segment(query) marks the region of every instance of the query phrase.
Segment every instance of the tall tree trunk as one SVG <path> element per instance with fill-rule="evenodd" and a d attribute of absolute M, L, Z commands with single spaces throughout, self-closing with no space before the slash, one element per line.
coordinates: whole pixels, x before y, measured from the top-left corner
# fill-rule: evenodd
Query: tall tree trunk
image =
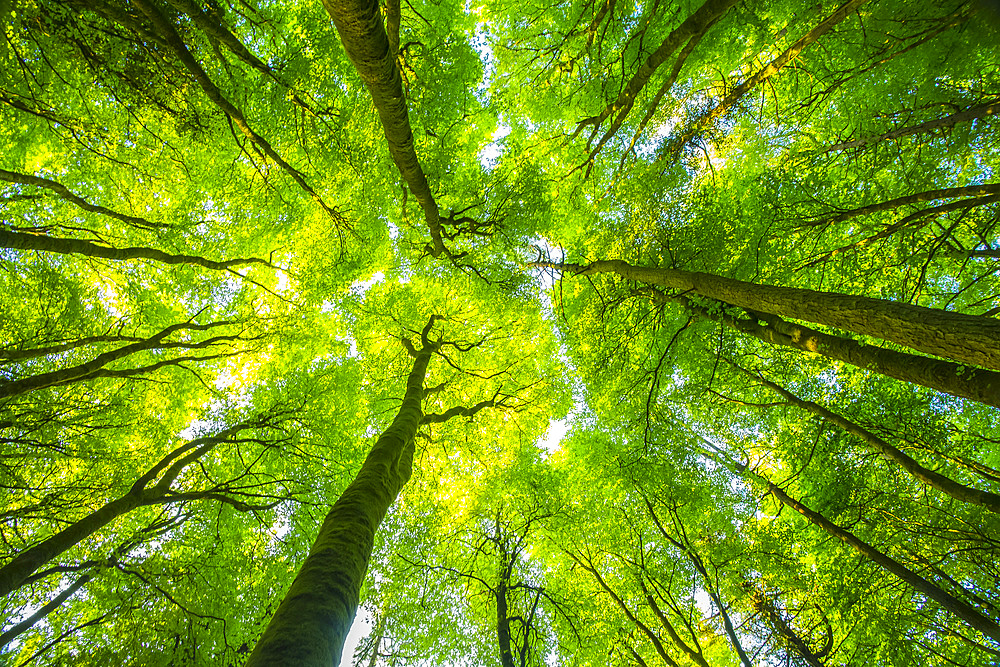
<path fill-rule="evenodd" d="M 737 635 L 729 613 L 723 603 L 715 585 L 708 573 L 701 558 L 694 549 L 683 530 L 683 526 L 681 523 L 681 540 L 677 540 L 666 530 L 655 511 L 650 500 L 643 493 L 643 499 L 649 513 L 661 535 L 679 550 L 686 555 L 704 582 L 706 591 L 718 610 L 722 618 L 725 631 L 738 655 L 744 667 L 754 667 L 746 653 Z M 680 522 L 675 510 L 674 515 L 676 521 Z"/>
<path fill-rule="evenodd" d="M 86 539 L 111 522 L 141 506 L 164 502 L 171 485 L 184 468 L 203 456 L 218 444 L 227 440 L 240 431 L 260 423 L 246 422 L 220 432 L 214 436 L 194 439 L 175 449 L 164 457 L 137 480 L 125 494 L 107 503 L 38 544 L 23 551 L 0 569 L 0 597 L 5 596 L 23 584 L 28 577 L 44 564 Z M 159 475 L 159 479 L 153 486 L 149 486 Z"/>
<path fill-rule="evenodd" d="M 621 260 L 604 260 L 585 265 L 536 262 L 529 265 L 540 268 L 554 268 L 579 274 L 613 273 L 625 279 L 666 287 L 681 292 L 693 293 L 733 305 L 753 313 L 771 314 L 783 318 L 795 318 L 889 341 L 926 353 L 994 370 L 1000 370 L 1000 320 L 874 298 L 796 288 L 755 284 L 706 273 L 654 267 L 638 267 Z"/>
<path fill-rule="evenodd" d="M 592 574 L 605 592 L 609 594 L 614 601 L 630 620 L 647 638 L 653 645 L 660 658 L 670 667 L 679 667 L 678 663 L 671 657 L 657 635 L 647 625 L 643 623 L 605 581 L 591 561 L 587 561 L 573 553 L 565 552 L 581 567 Z"/>
<path fill-rule="evenodd" d="M 924 467 L 914 459 L 866 429 L 836 413 L 813 402 L 799 398 L 781 386 L 760 376 L 748 373 L 793 404 L 838 426 L 847 433 L 859 439 L 881 455 L 886 460 L 895 463 L 919 481 L 935 489 L 960 501 L 978 505 L 996 513 L 1000 513 L 1000 495 L 966 486 L 944 475 Z"/>
<path fill-rule="evenodd" d="M 512 639 L 507 601 L 507 589 L 510 578 L 510 568 L 508 565 L 501 574 L 499 583 L 494 593 L 496 605 L 497 627 L 497 633 L 501 667 L 516 667 L 512 649 Z"/>
<path fill-rule="evenodd" d="M 357 610 L 362 582 L 366 574 L 376 532 L 388 510 L 411 475 L 415 436 L 423 417 L 422 408 L 423 386 L 429 361 L 438 347 L 427 338 L 435 317 L 422 332 L 422 348 L 415 353 L 402 404 L 391 424 L 376 441 L 355 478 L 337 500 L 327 515 L 307 558 L 249 658 L 247 666 L 331 667 L 339 664 L 344 644 Z"/>
<path fill-rule="evenodd" d="M 333 20 L 346 52 L 369 92 L 383 127 L 390 154 L 401 175 L 421 207 L 432 239 L 430 253 L 436 257 L 446 253 L 442 235 L 440 211 L 415 151 L 414 140 L 397 60 L 397 55 L 392 49 L 382 18 L 379 0 L 323 0 L 324 5 Z"/>
<path fill-rule="evenodd" d="M 785 621 L 780 612 L 770 600 L 755 586 L 752 593 L 754 608 L 762 614 L 766 620 L 793 651 L 811 667 L 823 667 L 818 654 L 814 653 L 811 649 L 792 627 Z M 748 587 L 753 586 L 747 582 Z"/>
<path fill-rule="evenodd" d="M 220 261 L 210 260 L 199 256 L 170 254 L 154 248 L 140 247 L 114 248 L 79 239 L 51 237 L 44 235 L 13 232 L 0 229 L 0 248 L 41 251 L 62 254 L 79 254 L 87 257 L 120 260 L 147 259 L 168 264 L 191 264 L 214 270 L 225 270 L 235 266 L 250 264 L 262 264 L 274 268 L 267 260 L 255 258 Z"/>
<path fill-rule="evenodd" d="M 703 454 L 747 479 L 756 481 L 765 486 L 773 497 L 783 504 L 801 515 L 828 534 L 850 546 L 886 571 L 896 576 L 917 591 L 938 603 L 943 608 L 961 619 L 971 627 L 995 641 L 1000 642 L 1000 625 L 994 620 L 985 616 L 973 607 L 907 568 L 897 561 L 833 522 L 794 499 L 766 478 L 727 456 L 703 449 Z M 713 449 L 717 448 L 707 443 Z"/>
<path fill-rule="evenodd" d="M 130 226 L 142 229 L 150 229 L 165 228 L 169 225 L 151 222 L 140 217 L 123 214 L 99 205 L 92 204 L 74 193 L 61 183 L 50 179 L 0 169 L 0 180 L 12 183 L 39 187 L 53 191 L 63 199 L 75 205 L 80 209 L 118 219 Z"/>
<path fill-rule="evenodd" d="M 789 347 L 811 354 L 816 354 L 903 381 L 913 383 L 956 396 L 1000 408 L 1000 372 L 965 367 L 956 363 L 860 343 L 852 339 L 820 332 L 802 325 L 790 323 L 774 315 L 757 313 L 755 319 L 743 319 L 696 305 L 685 296 L 670 296 L 652 288 L 638 292 L 660 303 L 675 302 L 700 318 L 720 322 L 731 328 L 772 345 Z"/>

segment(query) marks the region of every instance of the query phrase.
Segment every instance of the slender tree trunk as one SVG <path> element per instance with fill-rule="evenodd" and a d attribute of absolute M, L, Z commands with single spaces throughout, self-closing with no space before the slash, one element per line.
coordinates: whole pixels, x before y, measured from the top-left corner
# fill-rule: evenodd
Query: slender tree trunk
<path fill-rule="evenodd" d="M 202 325 L 186 322 L 173 325 L 164 329 L 154 336 L 98 355 L 89 361 L 72 367 L 38 374 L 0 385 L 0 398 L 10 397 L 36 390 L 89 378 L 100 372 L 108 364 L 139 352 L 171 347 L 197 348 L 205 343 L 178 344 L 165 342 L 165 338 L 178 331 L 204 331 L 219 326 L 230 324 L 229 322 L 218 322 Z"/>
<path fill-rule="evenodd" d="M 331 217 L 338 228 L 346 226 L 347 222 L 342 213 L 335 208 L 328 205 L 308 182 L 303 174 L 281 157 L 264 137 L 257 133 L 250 125 L 243 112 L 227 99 L 194 57 L 173 24 L 151 0 L 133 0 L 133 4 L 149 21 L 155 35 L 172 49 L 180 62 L 196 81 L 208 98 L 233 121 L 242 133 L 289 176 Z M 85 3 L 96 3 L 96 0 L 84 0 Z M 95 10 L 101 12 L 101 8 L 96 6 Z M 110 20 L 116 20 L 112 14 Z"/>
<path fill-rule="evenodd" d="M 906 127 L 898 128 L 888 132 L 832 145 L 822 149 L 823 153 L 839 151 L 862 147 L 915 134 L 950 128 L 959 123 L 985 118 L 1000 113 L 1000 103 L 993 102 L 975 106 L 960 112 L 941 118 Z"/>
<path fill-rule="evenodd" d="M 358 474 L 329 511 L 307 558 L 249 658 L 247 667 L 329 667 L 340 663 L 344 643 L 356 613 L 362 583 L 366 574 L 376 532 L 388 510 L 411 475 L 415 435 L 423 417 L 421 405 L 427 366 L 437 346 L 426 337 L 433 322 L 433 317 L 422 334 L 423 348 L 416 352 L 402 404 L 392 423 L 380 436 L 366 458 Z"/>
<path fill-rule="evenodd" d="M 587 563 L 581 558 L 570 552 L 565 552 L 580 566 L 593 575 L 600 585 L 611 597 L 617 605 L 637 628 L 647 637 L 662 660 L 670 667 L 679 667 L 678 663 L 671 657 L 656 634 L 651 629 L 635 616 L 633 612 L 605 581 L 592 563 Z"/>
<path fill-rule="evenodd" d="M 693 293 L 730 304 L 754 313 L 772 314 L 782 318 L 795 318 L 889 341 L 926 353 L 994 370 L 1000 370 L 1000 320 L 874 298 L 796 288 L 755 284 L 705 273 L 653 267 L 637 267 L 620 260 L 603 260 L 584 265 L 537 262 L 529 265 L 540 268 L 554 268 L 579 274 L 613 273 L 623 278 L 687 293 Z"/>
<path fill-rule="evenodd" d="M 701 667 L 710 667 L 704 657 L 701 647 L 697 645 L 696 637 L 694 649 L 681 638 L 672 624 L 669 619 L 656 602 L 654 597 L 647 588 L 644 582 L 640 579 L 640 585 L 645 595 L 647 604 L 653 611 L 661 626 L 666 632 L 673 642 L 681 651 L 687 655 L 690 660 Z"/>
<path fill-rule="evenodd" d="M 38 544 L 23 551 L 0 569 L 0 597 L 5 596 L 23 584 L 28 577 L 44 564 L 86 539 L 111 522 L 141 506 L 163 502 L 171 485 L 183 469 L 219 444 L 245 428 L 251 427 L 251 423 L 243 423 L 210 437 L 194 439 L 173 450 L 137 480 L 126 494 L 107 503 Z M 158 475 L 160 479 L 151 487 L 147 487 Z"/>
<path fill-rule="evenodd" d="M 813 402 L 799 398 L 779 385 L 759 376 L 752 376 L 793 404 L 834 424 L 859 439 L 881 455 L 885 460 L 895 463 L 919 481 L 935 489 L 960 501 L 978 505 L 996 513 L 1000 513 L 1000 495 L 966 486 L 921 465 L 914 459 L 866 429 L 836 413 Z"/>
<path fill-rule="evenodd" d="M 660 66 L 665 63 L 672 54 L 688 42 L 692 42 L 691 47 L 733 6 L 737 4 L 737 0 L 707 0 L 679 26 L 669 33 L 657 49 L 649 55 L 625 86 L 615 101 L 605 107 L 599 115 L 584 120 L 578 123 L 574 135 L 579 133 L 587 125 L 593 126 L 594 130 L 588 143 L 589 159 L 593 158 L 609 140 L 616 134 L 634 105 L 637 97 Z M 593 148 L 589 147 L 601 125 L 613 115 L 612 124 Z M 691 50 L 685 49 L 682 53 L 676 70 L 668 80 L 675 79 L 682 63 Z M 658 101 L 667 91 L 662 88 L 655 97 Z"/>
<path fill-rule="evenodd" d="M 739 100 L 751 90 L 776 74 L 780 70 L 799 56 L 802 51 L 819 40 L 819 38 L 869 0 L 849 0 L 832 14 L 795 43 L 761 70 L 755 73 L 734 89 L 715 107 L 691 124 L 689 128 L 664 151 L 668 154 L 674 155 L 693 138 L 698 131 L 729 111 Z"/>
<path fill-rule="evenodd" d="M 0 635 L 0 650 L 19 636 L 30 629 L 37 623 L 63 604 L 66 600 L 74 594 L 94 577 L 94 573 L 87 573 L 77 578 L 72 584 L 61 591 L 58 595 L 35 612 Z"/>
<path fill-rule="evenodd" d="M 705 589 L 721 615 L 725 631 L 738 655 L 744 667 L 753 667 L 736 633 L 731 619 L 712 580 L 707 571 L 702 560 L 690 543 L 686 535 L 682 534 L 683 542 L 676 539 L 667 532 L 655 511 L 651 502 L 644 494 L 643 499 L 653 521 L 661 535 L 669 542 L 686 555 L 701 577 L 705 585 Z M 675 512 L 675 520 L 679 521 Z"/>
<path fill-rule="evenodd" d="M 510 576 L 510 569 L 505 567 L 494 595 L 497 607 L 496 613 L 497 619 L 497 633 L 501 667 L 516 667 L 511 644 L 510 620 L 507 603 L 507 588 Z"/>
<path fill-rule="evenodd" d="M 702 450 L 706 456 L 731 469 L 735 473 L 763 484 L 779 502 L 800 514 L 823 531 L 850 546 L 870 560 L 908 584 L 915 590 L 938 603 L 943 608 L 961 619 L 970 626 L 995 641 L 1000 642 L 1000 624 L 984 615 L 966 603 L 910 570 L 900 563 L 862 540 L 849 531 L 836 524 L 792 498 L 780 488 L 746 466 L 724 455 L 719 455 L 707 450 Z"/>
<path fill-rule="evenodd" d="M 147 259 L 173 265 L 190 264 L 213 270 L 225 270 L 235 266 L 250 264 L 261 264 L 272 266 L 268 261 L 255 258 L 220 261 L 210 260 L 199 256 L 170 254 L 154 248 L 141 247 L 113 248 L 88 241 L 77 239 L 52 237 L 44 235 L 13 232 L 0 229 L 0 248 L 41 251 L 62 254 L 79 254 L 87 257 L 117 260 Z"/>
<path fill-rule="evenodd" d="M 1000 194 L 1000 183 L 988 183 L 977 185 L 937 189 L 912 194 L 824 216 L 819 219 L 805 221 L 797 227 L 810 227 L 830 224 L 880 212 L 889 211 L 920 203 L 945 199 L 953 199 L 961 197 L 974 198 Z"/>
<path fill-rule="evenodd" d="M 121 221 L 131 226 L 143 229 L 150 229 L 165 228 L 169 225 L 154 223 L 140 217 L 128 215 L 97 205 L 92 204 L 74 193 L 61 183 L 50 179 L 0 169 L 0 180 L 12 183 L 39 187 L 53 191 L 63 199 L 86 211 L 101 214 Z"/>
<path fill-rule="evenodd" d="M 421 207 L 432 241 L 430 252 L 435 258 L 446 253 L 442 235 L 440 211 L 416 154 L 414 140 L 397 60 L 397 54 L 391 49 L 389 37 L 383 24 L 379 0 L 324 0 L 323 4 L 332 18 L 345 49 L 371 96 L 382 125 L 390 154 L 401 175 Z"/>
<path fill-rule="evenodd" d="M 37 348 L 17 349 L 8 349 L 0 350 L 0 362 L 12 362 L 38 358 L 67 351 L 92 344 L 110 342 L 138 342 L 144 339 L 136 337 L 116 335 L 96 335 Z"/>
<path fill-rule="evenodd" d="M 824 667 L 817 654 L 813 652 L 805 642 L 784 619 L 778 609 L 758 590 L 753 590 L 753 607 L 761 612 L 767 621 L 795 653 L 800 657 L 811 667 Z"/>

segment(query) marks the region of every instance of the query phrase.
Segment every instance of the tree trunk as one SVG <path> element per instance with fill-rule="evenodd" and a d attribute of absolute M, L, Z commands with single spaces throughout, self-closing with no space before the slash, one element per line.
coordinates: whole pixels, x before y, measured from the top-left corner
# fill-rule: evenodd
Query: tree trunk
<path fill-rule="evenodd" d="M 960 501 L 978 505 L 996 513 L 1000 513 L 1000 495 L 966 486 L 932 470 L 926 468 L 902 451 L 888 443 L 866 429 L 836 413 L 811 401 L 801 399 L 777 384 L 759 376 L 753 376 L 758 380 L 793 404 L 838 426 L 846 432 L 860 439 L 888 461 L 894 462 L 919 481 Z"/>
<path fill-rule="evenodd" d="M 614 273 L 626 279 L 665 287 L 682 292 L 694 293 L 756 313 L 772 314 L 782 318 L 795 318 L 889 341 L 926 353 L 993 370 L 1000 370 L 1000 320 L 874 298 L 788 287 L 761 285 L 705 273 L 653 267 L 637 267 L 620 260 L 604 260 L 585 265 L 538 262 L 529 265 L 541 268 L 554 268 L 579 274 Z"/>
<path fill-rule="evenodd" d="M 594 130 L 588 143 L 589 159 L 593 159 L 605 144 L 617 133 L 634 104 L 637 97 L 647 84 L 654 73 L 674 52 L 687 42 L 698 39 L 733 6 L 737 4 L 737 0 L 707 0 L 679 26 L 669 33 L 660 45 L 643 63 L 633 75 L 615 101 L 605 107 L 599 115 L 584 120 L 578 123 L 574 135 L 579 133 L 585 126 L 592 125 Z M 614 114 L 611 126 L 591 150 L 590 145 L 600 126 Z M 658 101 L 666 92 L 663 87 L 655 96 Z M 689 51 L 685 49 L 680 58 L 685 58 Z M 675 72 L 671 78 L 677 78 Z"/>
<path fill-rule="evenodd" d="M 643 494 L 643 499 L 652 519 L 660 534 L 674 546 L 685 554 L 703 580 L 706 591 L 718 610 L 722 618 L 725 631 L 741 662 L 746 667 L 754 667 L 743 648 L 731 619 L 712 580 L 707 571 L 702 560 L 693 547 L 685 534 L 681 534 L 682 542 L 676 539 L 668 533 L 656 513 L 650 500 Z M 679 524 L 679 519 L 675 513 L 675 519 Z"/>
<path fill-rule="evenodd" d="M 98 355 L 90 361 L 68 368 L 38 374 L 0 385 L 0 398 L 9 397 L 48 387 L 65 384 L 90 378 L 101 371 L 105 365 L 139 352 L 170 347 L 196 348 L 215 339 L 198 343 L 165 343 L 165 338 L 178 331 L 204 331 L 219 326 L 230 324 L 230 322 L 216 322 L 204 325 L 193 324 L 186 322 L 169 326 L 152 337 Z M 224 339 L 230 340 L 233 338 L 228 336 Z"/>
<path fill-rule="evenodd" d="M 401 175 L 421 207 L 432 239 L 430 251 L 435 258 L 446 253 L 442 236 L 440 212 L 415 151 L 414 141 L 397 61 L 397 55 L 392 49 L 382 20 L 379 0 L 324 0 L 323 4 L 332 18 L 347 54 L 369 92 L 383 127 L 390 154 Z"/>
<path fill-rule="evenodd" d="M 511 571 L 507 567 L 501 575 L 500 581 L 495 593 L 495 599 L 497 607 L 497 633 L 501 667 L 516 667 L 512 651 L 510 621 L 506 595 Z"/>
<path fill-rule="evenodd" d="M 429 361 L 438 346 L 426 337 L 433 322 L 433 317 L 422 334 L 423 347 L 417 352 L 408 378 L 403 402 L 391 425 L 382 433 L 369 453 L 356 477 L 337 500 L 327 515 L 307 558 L 248 660 L 247 666 L 329 667 L 340 663 L 344 643 L 355 616 L 376 533 L 389 508 L 411 476 L 415 434 L 421 422 L 423 386 Z"/>
<path fill-rule="evenodd" d="M 12 183 L 33 186 L 51 190 L 67 201 L 84 210 L 114 218 L 134 227 L 142 229 L 150 229 L 165 228 L 169 225 L 154 223 L 140 217 L 123 214 L 101 206 L 92 204 L 69 190 L 66 186 L 56 181 L 31 175 L 23 174 L 0 169 L 0 180 Z"/>
<path fill-rule="evenodd" d="M 811 667 L 823 667 L 818 655 L 812 651 L 806 643 L 784 619 L 778 609 L 764 595 L 762 591 L 755 589 L 752 594 L 754 608 L 762 613 L 765 619 L 796 654 L 800 657 Z"/>
<path fill-rule="evenodd" d="M 566 552 L 572 559 L 584 569 L 592 574 L 598 582 L 602 589 L 609 594 L 617 605 L 637 628 L 647 637 L 662 660 L 670 667 L 679 667 L 678 663 L 671 657 L 656 634 L 651 629 L 635 616 L 633 612 L 605 581 L 590 561 L 584 563 L 583 559 L 570 552 Z"/>

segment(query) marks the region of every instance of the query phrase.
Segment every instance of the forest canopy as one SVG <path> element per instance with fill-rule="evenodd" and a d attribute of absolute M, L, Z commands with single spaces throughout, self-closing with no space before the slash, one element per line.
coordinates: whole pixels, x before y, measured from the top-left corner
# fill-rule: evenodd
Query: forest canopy
<path fill-rule="evenodd" d="M 677 667 L 983 665 L 1000 662 L 1000 209 L 1000 12 L 989 1 L 805 0 L 465 0 L 0 0 L 0 662 L 11 665 L 475 665 L 509 667 L 628 665 Z"/>

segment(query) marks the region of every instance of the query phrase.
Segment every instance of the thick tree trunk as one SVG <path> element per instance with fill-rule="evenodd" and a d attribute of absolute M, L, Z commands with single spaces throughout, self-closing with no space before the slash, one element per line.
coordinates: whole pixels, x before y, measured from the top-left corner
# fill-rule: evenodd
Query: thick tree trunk
<path fill-rule="evenodd" d="M 979 505 L 993 512 L 1000 513 L 1000 495 L 966 486 L 930 469 L 926 468 L 902 451 L 888 443 L 866 429 L 836 413 L 813 402 L 799 398 L 779 385 L 759 376 L 754 377 L 793 404 L 838 426 L 846 432 L 856 437 L 880 454 L 886 460 L 895 463 L 919 481 L 943 493 L 963 502 Z"/>
<path fill-rule="evenodd" d="M 706 456 L 733 470 L 737 474 L 749 479 L 755 480 L 765 486 L 771 495 L 784 505 L 795 511 L 828 534 L 847 544 L 879 566 L 905 582 L 915 590 L 938 603 L 943 608 L 961 619 L 970 626 L 995 641 L 1000 642 L 1000 624 L 984 615 L 966 603 L 910 570 L 900 563 L 859 538 L 849 531 L 836 524 L 792 498 L 780 488 L 744 465 L 725 456 L 719 456 L 707 450 L 703 450 Z"/>
<path fill-rule="evenodd" d="M 789 323 L 776 316 L 761 315 L 768 322 L 765 326 L 758 322 L 722 316 L 721 321 L 733 328 L 770 344 L 787 346 L 805 352 L 817 354 L 892 378 L 916 384 L 956 396 L 1000 408 L 1000 372 L 965 367 L 956 363 L 863 344 L 851 339 L 823 333 L 801 325 Z"/>
<path fill-rule="evenodd" d="M 389 37 L 383 24 L 379 0 L 324 0 L 323 4 L 332 18 L 345 49 L 370 94 L 384 130 L 390 154 L 400 173 L 422 209 L 432 240 L 430 251 L 435 258 L 446 253 L 442 236 L 440 212 L 415 151 L 414 140 L 395 52 L 391 48 Z"/>
<path fill-rule="evenodd" d="M 140 247 L 114 248 L 79 239 L 51 237 L 46 235 L 31 234 L 7 231 L 0 229 L 0 248 L 41 251 L 62 254 L 79 254 L 87 257 L 117 260 L 147 259 L 167 264 L 189 264 L 215 270 L 225 270 L 235 266 L 250 264 L 261 264 L 272 266 L 268 261 L 256 258 L 219 261 L 210 260 L 199 256 L 170 254 L 154 248 Z"/>
<path fill-rule="evenodd" d="M 755 284 L 705 273 L 653 267 L 637 267 L 620 260 L 603 260 L 584 265 L 538 262 L 530 265 L 542 268 L 555 268 L 580 274 L 613 273 L 627 279 L 711 298 L 753 312 L 803 320 L 885 340 L 926 353 L 994 370 L 1000 369 L 1000 320 L 874 298 L 796 288 Z"/>
<path fill-rule="evenodd" d="M 932 389 L 1000 408 L 1000 373 L 966 367 L 956 363 L 863 344 L 852 339 L 823 333 L 801 325 L 789 323 L 774 315 L 755 313 L 757 320 L 741 319 L 698 306 L 684 296 L 669 296 L 657 290 L 642 293 L 659 302 L 675 302 L 699 317 L 720 322 L 731 328 L 772 345 L 786 346 L 808 353 L 817 354 L 892 378 L 921 385 Z M 767 324 L 761 324 L 757 319 L 765 320 Z"/>
<path fill-rule="evenodd" d="M 436 346 L 426 338 L 433 320 L 424 330 L 422 350 L 417 351 L 402 404 L 392 423 L 380 436 L 366 458 L 358 474 L 329 511 L 307 558 L 248 660 L 247 667 L 329 667 L 339 665 L 344 643 L 356 613 L 362 583 L 366 574 L 376 532 L 388 510 L 411 475 L 415 435 L 423 417 L 421 404 L 427 367 Z"/>
<path fill-rule="evenodd" d="M 141 506 L 163 502 L 171 485 L 185 467 L 204 455 L 218 444 L 228 439 L 252 424 L 245 423 L 220 432 L 214 436 L 192 440 L 175 449 L 164 457 L 137 480 L 126 494 L 109 502 L 38 544 L 23 551 L 0 569 L 0 597 L 5 596 L 23 584 L 28 577 L 44 564 L 86 539 L 111 522 Z M 146 488 L 158 475 L 160 479 L 152 487 Z"/>

